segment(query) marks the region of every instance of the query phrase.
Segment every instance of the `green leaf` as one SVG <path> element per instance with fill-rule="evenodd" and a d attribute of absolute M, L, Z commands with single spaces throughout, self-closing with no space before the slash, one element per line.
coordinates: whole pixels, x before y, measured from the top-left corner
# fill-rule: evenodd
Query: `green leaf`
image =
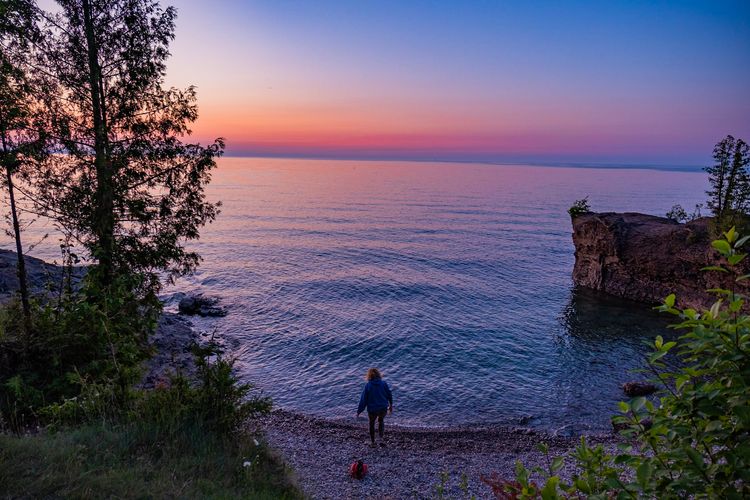
<path fill-rule="evenodd" d="M 674 306 L 676 297 L 675 294 L 669 294 L 664 300 L 664 304 L 668 307 L 672 307 Z"/>
<path fill-rule="evenodd" d="M 644 407 L 646 400 L 644 397 L 636 397 L 631 401 L 630 406 L 634 412 L 636 412 Z"/>
<path fill-rule="evenodd" d="M 625 402 L 621 401 L 619 403 L 618 401 L 618 406 L 621 412 L 624 413 L 628 413 L 630 409 L 629 405 Z"/>
<path fill-rule="evenodd" d="M 653 470 L 648 462 L 643 462 L 637 467 L 636 471 L 636 475 L 637 481 L 641 487 L 641 488 L 646 489 L 649 480 L 652 474 Z"/>
<path fill-rule="evenodd" d="M 697 467 L 701 469 L 704 467 L 703 457 L 694 449 L 686 446 L 685 451 L 692 463 Z"/>
<path fill-rule="evenodd" d="M 727 273 L 729 271 L 724 268 L 720 266 L 716 265 L 712 265 L 714 266 L 708 266 L 701 268 L 701 271 L 715 271 Z"/>
<path fill-rule="evenodd" d="M 609 489 L 614 490 L 619 490 L 620 488 L 620 482 L 614 477 L 607 477 L 604 482 L 604 483 Z"/>
<path fill-rule="evenodd" d="M 713 420 L 708 423 L 705 428 L 706 433 L 707 432 L 712 432 L 722 428 L 722 422 L 718 420 Z"/>
<path fill-rule="evenodd" d="M 677 377 L 675 381 L 675 385 L 677 390 L 680 391 L 685 384 L 690 381 L 690 377 L 686 375 L 682 375 L 682 376 Z"/>
<path fill-rule="evenodd" d="M 727 260 L 729 264 L 733 266 L 738 264 L 740 262 L 745 258 L 747 254 L 735 254 L 727 257 Z"/>
<path fill-rule="evenodd" d="M 715 318 L 718 317 L 722 301 L 723 300 L 719 300 L 712 305 L 710 311 L 711 317 Z"/>
<path fill-rule="evenodd" d="M 587 482 L 580 478 L 576 478 L 574 481 L 574 484 L 582 493 L 589 494 L 591 493 L 591 489 L 588 484 Z"/>
<path fill-rule="evenodd" d="M 562 456 L 558 456 L 553 459 L 551 463 L 551 469 L 554 473 L 555 472 L 562 468 L 562 467 L 564 463 L 564 457 Z"/>
<path fill-rule="evenodd" d="M 616 456 L 615 455 L 614 462 L 615 464 L 620 465 L 628 463 L 632 460 L 631 456 L 627 454 L 621 454 Z"/>
<path fill-rule="evenodd" d="M 741 247 L 750 239 L 750 235 L 748 235 L 741 238 L 737 241 L 734 244 L 734 248 L 737 249 Z"/>
<path fill-rule="evenodd" d="M 712 247 L 719 251 L 722 255 L 726 255 L 730 254 L 731 250 L 730 243 L 725 240 L 716 240 L 711 243 Z"/>
<path fill-rule="evenodd" d="M 560 480 L 558 476 L 551 476 L 547 481 L 544 487 L 541 491 L 541 495 L 543 500 L 554 500 L 559 498 L 557 491 L 557 486 Z"/>
<path fill-rule="evenodd" d="M 694 309 L 690 308 L 683 310 L 683 316 L 688 318 L 691 319 L 696 319 L 697 317 L 697 313 Z"/>

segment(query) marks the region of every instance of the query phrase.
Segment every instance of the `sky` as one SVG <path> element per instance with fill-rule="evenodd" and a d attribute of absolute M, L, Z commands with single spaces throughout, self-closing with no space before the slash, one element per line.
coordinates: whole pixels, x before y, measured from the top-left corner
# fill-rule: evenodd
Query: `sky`
<path fill-rule="evenodd" d="M 625 164 L 702 165 L 710 161 L 712 146 L 727 133 L 750 140 L 750 1 L 708 1 L 650 2 L 470 1 L 208 1 L 176 0 L 167 3 L 178 8 L 177 30 L 168 67 L 167 84 L 178 86 L 197 85 L 200 117 L 194 128 L 194 137 L 202 141 L 225 136 L 228 155 L 422 159 L 515 162 L 564 162 Z"/>

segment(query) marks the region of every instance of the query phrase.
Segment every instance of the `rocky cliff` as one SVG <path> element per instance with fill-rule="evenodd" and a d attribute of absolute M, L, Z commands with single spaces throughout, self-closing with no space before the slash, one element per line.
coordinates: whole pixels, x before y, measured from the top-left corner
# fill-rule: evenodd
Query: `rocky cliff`
<path fill-rule="evenodd" d="M 63 282 L 64 277 L 62 268 L 33 257 L 26 256 L 25 261 L 29 287 L 32 295 L 42 295 L 48 292 L 54 296 Z M 0 249 L 0 303 L 6 302 L 15 295 L 19 287 L 17 271 L 17 254 L 11 250 Z M 74 286 L 79 282 L 85 273 L 83 267 L 75 267 L 72 272 L 71 281 Z"/>
<path fill-rule="evenodd" d="M 672 292 L 677 295 L 677 304 L 681 307 L 705 308 L 715 302 L 715 296 L 705 292 L 706 289 L 727 286 L 727 277 L 721 273 L 700 271 L 703 267 L 716 263 L 718 256 L 710 244 L 709 217 L 682 224 L 660 217 L 635 213 L 590 213 L 581 215 L 573 219 L 573 240 L 575 247 L 575 262 L 573 278 L 575 284 L 625 298 L 656 304 Z"/>

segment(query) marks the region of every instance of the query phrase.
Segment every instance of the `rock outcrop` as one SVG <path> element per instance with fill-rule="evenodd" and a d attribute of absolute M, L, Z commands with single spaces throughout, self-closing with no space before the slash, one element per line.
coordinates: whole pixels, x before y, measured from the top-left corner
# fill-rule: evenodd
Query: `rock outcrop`
<path fill-rule="evenodd" d="M 178 309 L 181 314 L 190 315 L 197 315 L 207 317 L 222 317 L 227 315 L 227 310 L 218 305 L 219 299 L 214 297 L 209 297 L 202 294 L 195 294 L 193 295 L 183 295 L 180 299 L 178 305 Z"/>
<path fill-rule="evenodd" d="M 717 299 L 705 289 L 729 286 L 729 276 L 716 272 L 705 272 L 700 269 L 718 262 L 718 255 L 712 247 L 709 229 L 711 218 L 703 218 L 681 224 L 666 218 L 636 213 L 587 213 L 573 219 L 573 240 L 575 247 L 575 262 L 573 280 L 576 285 L 606 292 L 616 296 L 644 302 L 658 304 L 670 293 L 677 295 L 677 305 L 681 307 L 703 308 L 708 307 Z M 742 272 L 747 272 L 744 265 Z"/>
<path fill-rule="evenodd" d="M 63 268 L 34 257 L 25 256 L 25 262 L 29 288 L 32 295 L 42 295 L 46 293 L 55 294 L 63 284 L 65 279 Z M 17 292 L 19 285 L 17 270 L 17 254 L 13 251 L 0 249 L 0 303 L 5 302 L 12 298 Z M 71 282 L 72 286 L 76 287 L 85 273 L 85 269 L 81 267 L 72 268 Z"/>

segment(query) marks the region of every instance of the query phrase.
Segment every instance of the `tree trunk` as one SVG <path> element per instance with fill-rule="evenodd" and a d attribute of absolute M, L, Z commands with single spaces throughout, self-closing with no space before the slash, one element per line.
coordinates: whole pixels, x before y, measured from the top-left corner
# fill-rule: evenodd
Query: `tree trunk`
<path fill-rule="evenodd" d="M 10 206 L 11 215 L 17 254 L 17 272 L 19 283 L 19 291 L 21 298 L 23 317 L 24 332 L 28 342 L 28 337 L 31 333 L 31 316 L 30 301 L 23 248 L 21 237 L 21 231 L 15 199 L 14 186 L 12 176 L 13 166 L 6 163 L 5 167 Z M 8 153 L 5 133 L 3 131 L 2 138 L 3 153 L 6 159 L 8 158 Z"/>
<path fill-rule="evenodd" d="M 110 284 L 114 269 L 114 194 L 112 166 L 108 153 L 108 136 L 106 126 L 106 115 L 101 76 L 101 70 L 98 59 L 98 47 L 95 35 L 90 0 L 82 0 L 84 19 L 84 28 L 87 44 L 87 49 L 89 72 L 89 80 L 95 136 L 95 164 L 97 181 L 93 227 L 96 240 L 96 248 L 94 254 L 98 264 L 98 276 L 100 280 L 100 284 L 106 287 Z"/>

